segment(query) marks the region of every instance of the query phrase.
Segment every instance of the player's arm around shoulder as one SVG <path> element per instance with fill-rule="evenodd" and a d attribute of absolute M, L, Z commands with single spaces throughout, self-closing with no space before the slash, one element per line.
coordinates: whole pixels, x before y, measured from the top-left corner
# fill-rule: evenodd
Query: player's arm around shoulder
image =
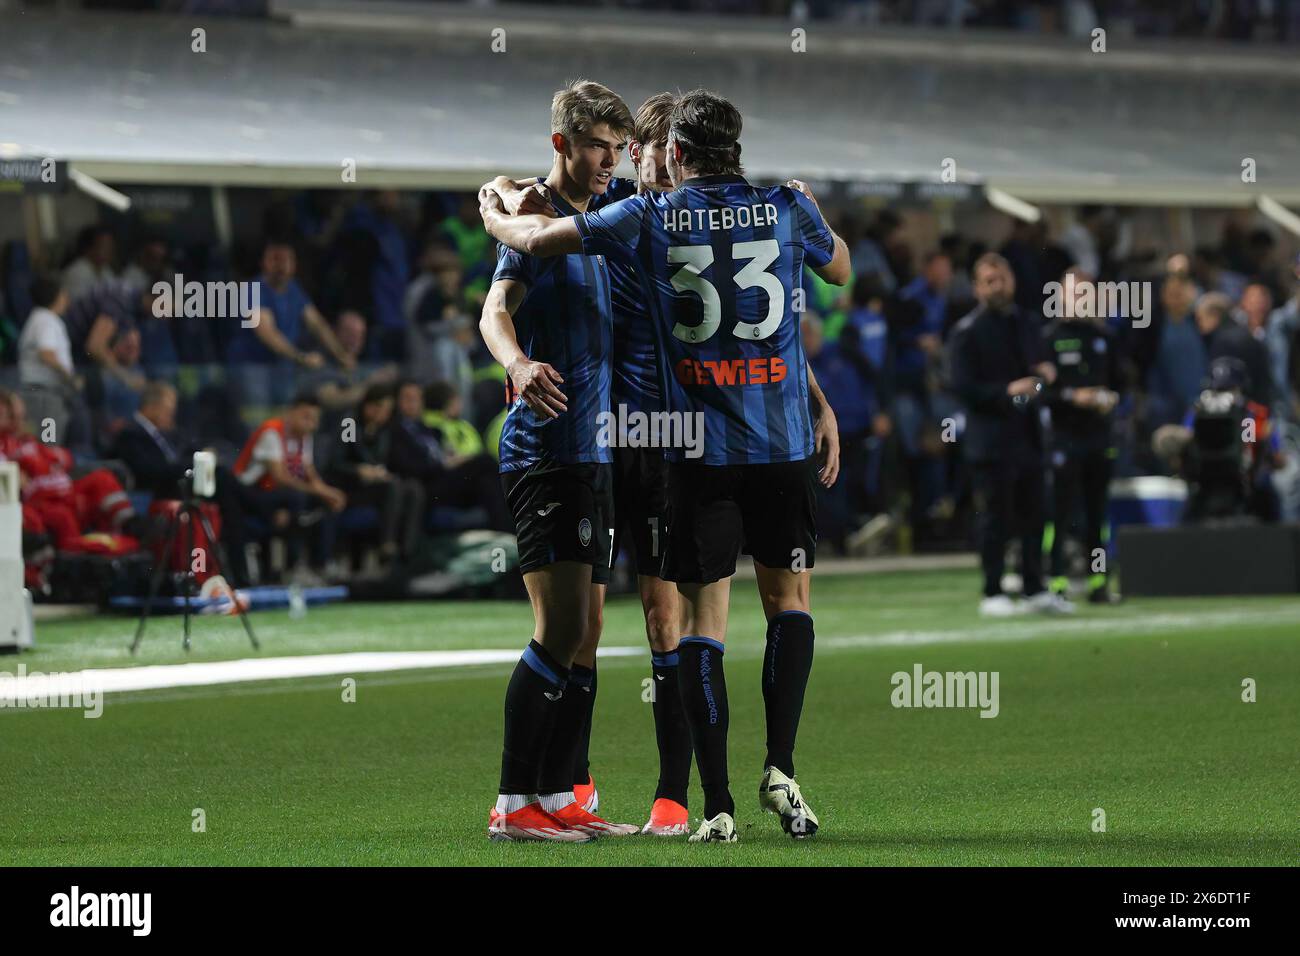
<path fill-rule="evenodd" d="M 560 214 L 551 201 L 545 183 L 534 177 L 529 179 L 513 180 L 504 176 L 498 176 L 481 187 L 481 191 L 492 191 L 501 197 L 502 203 L 507 213 L 511 215 L 525 215 L 538 214 L 554 218 Z"/>
<path fill-rule="evenodd" d="M 836 234 L 825 221 L 811 188 L 804 182 L 792 179 L 785 185 L 807 199 L 815 218 L 814 229 L 818 226 L 832 239 L 833 252 L 829 260 L 822 265 L 813 265 L 813 271 L 823 280 L 833 285 L 842 286 L 850 282 L 853 274 L 849 249 L 843 239 Z"/>
<path fill-rule="evenodd" d="M 511 216 L 507 210 L 500 192 L 489 182 L 479 191 L 480 211 L 486 231 L 499 242 L 519 252 L 541 257 L 582 253 L 582 239 L 572 217 L 554 218 L 538 214 Z"/>

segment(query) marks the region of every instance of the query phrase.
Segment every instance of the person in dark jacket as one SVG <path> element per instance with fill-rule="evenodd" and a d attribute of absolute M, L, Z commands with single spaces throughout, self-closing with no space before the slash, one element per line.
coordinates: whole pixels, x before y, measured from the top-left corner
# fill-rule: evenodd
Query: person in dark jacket
<path fill-rule="evenodd" d="M 1069 587 L 1064 549 L 1080 505 L 1084 516 L 1083 533 L 1078 538 L 1084 548 L 1089 570 L 1089 602 L 1108 603 L 1106 554 L 1102 541 L 1114 451 L 1112 436 L 1113 413 L 1123 387 L 1122 365 L 1115 334 L 1106 326 L 1106 316 L 1097 312 L 1094 277 L 1075 266 L 1064 274 L 1064 315 L 1049 324 L 1043 333 L 1046 349 L 1057 371 L 1056 381 L 1045 391 L 1051 414 L 1051 464 L 1053 476 L 1053 531 L 1050 552 L 1051 589 L 1064 595 Z"/>
<path fill-rule="evenodd" d="M 422 482 L 429 503 L 460 508 L 481 508 L 487 513 L 489 529 L 513 534 L 515 527 L 514 520 L 497 479 L 498 467 L 496 460 L 485 452 L 459 454 L 447 447 L 438 431 L 424 423 L 424 390 L 417 382 L 407 381 L 398 385 L 396 414 L 394 418 L 388 464 L 394 474 Z"/>
<path fill-rule="evenodd" d="M 1211 363 L 1220 358 L 1232 358 L 1240 360 L 1244 365 L 1247 377 L 1244 390 L 1245 399 L 1268 407 L 1273 401 L 1272 375 L 1268 350 L 1264 343 L 1253 336 L 1246 326 L 1235 321 L 1232 316 L 1232 302 L 1225 294 L 1213 292 L 1201 296 L 1195 307 L 1195 320 L 1206 349 L 1207 361 Z"/>
<path fill-rule="evenodd" d="M 410 558 L 414 553 L 423 529 L 425 506 L 424 490 L 418 480 L 396 474 L 388 468 L 394 435 L 391 426 L 394 409 L 394 392 L 391 386 L 376 383 L 367 389 L 353 419 L 345 419 L 339 450 L 329 468 L 333 482 L 347 494 L 349 505 L 371 506 L 379 509 L 381 526 L 380 557 L 386 561 Z"/>
<path fill-rule="evenodd" d="M 1185 272 L 1178 271 L 1184 264 L 1175 259 L 1161 286 L 1160 308 L 1151 327 L 1138 330 L 1129 324 L 1121 331 L 1127 341 L 1126 352 L 1132 357 L 1145 382 L 1145 425 L 1152 430 L 1182 420 L 1186 412 L 1195 402 L 1208 367 L 1204 344 L 1193 320 L 1193 309 L 1197 294 L 1195 284 Z"/>
<path fill-rule="evenodd" d="M 110 456 L 123 462 L 131 473 L 137 489 L 148 492 L 158 498 L 173 499 L 180 497 L 180 482 L 192 465 L 194 449 L 183 443 L 175 434 L 176 389 L 166 382 L 148 382 L 140 395 L 140 406 L 116 437 Z M 221 515 L 221 538 L 229 566 L 223 569 L 231 585 L 242 588 L 250 583 L 245 552 L 246 531 L 243 487 L 229 469 L 219 465 L 216 472 L 216 491 L 213 497 Z"/>
<path fill-rule="evenodd" d="M 1023 589 L 1027 608 L 1054 614 L 1074 609 L 1066 599 L 1043 588 L 1042 549 L 1045 472 L 1043 439 L 1040 415 L 1043 389 L 1055 382 L 1055 367 L 1045 359 L 1040 323 L 1014 305 L 1015 279 L 1005 258 L 989 252 L 976 261 L 973 272 L 975 293 L 980 305 L 955 325 L 947 348 L 952 389 L 966 407 L 966 429 L 961 441 L 971 474 L 984 584 L 981 614 L 1006 617 L 1021 610 L 1001 589 L 1006 543 L 1016 518 L 1020 525 Z"/>

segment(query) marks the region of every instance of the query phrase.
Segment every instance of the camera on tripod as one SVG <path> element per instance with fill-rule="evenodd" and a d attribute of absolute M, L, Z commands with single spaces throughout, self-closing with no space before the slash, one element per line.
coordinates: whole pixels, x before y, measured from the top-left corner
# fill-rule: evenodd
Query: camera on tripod
<path fill-rule="evenodd" d="M 178 482 L 179 503 L 168 519 L 168 526 L 161 551 L 157 558 L 131 650 L 132 655 L 137 652 L 143 639 L 149 617 L 177 542 L 184 541 L 182 566 L 179 575 L 183 610 L 183 648 L 188 651 L 191 645 L 191 604 L 197 578 L 191 558 L 196 552 L 196 527 L 202 531 L 205 551 L 212 557 L 212 574 L 222 574 L 227 564 L 222 544 L 205 511 L 206 500 L 215 496 L 217 481 L 216 456 L 210 451 L 194 452 L 191 466 Z M 240 617 L 253 649 L 260 648 L 240 597 L 231 589 L 229 596 L 233 609 Z"/>
<path fill-rule="evenodd" d="M 191 470 L 186 474 L 191 480 L 191 489 L 193 497 L 212 498 L 216 493 L 216 457 L 213 452 L 201 450 L 194 453 Z"/>

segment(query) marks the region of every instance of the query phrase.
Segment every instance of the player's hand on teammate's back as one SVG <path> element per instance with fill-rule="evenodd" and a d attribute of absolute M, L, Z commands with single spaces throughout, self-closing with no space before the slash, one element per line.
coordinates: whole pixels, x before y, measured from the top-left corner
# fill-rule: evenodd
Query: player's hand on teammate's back
<path fill-rule="evenodd" d="M 565 379 L 549 364 L 521 358 L 512 362 L 508 370 L 515 392 L 534 411 L 546 418 L 554 419 L 567 410 L 567 398 L 558 387 Z"/>
<path fill-rule="evenodd" d="M 831 488 L 836 481 L 840 467 L 840 442 L 837 420 L 832 410 L 827 405 L 816 419 L 814 426 L 815 449 L 819 464 L 819 479 L 825 488 Z"/>

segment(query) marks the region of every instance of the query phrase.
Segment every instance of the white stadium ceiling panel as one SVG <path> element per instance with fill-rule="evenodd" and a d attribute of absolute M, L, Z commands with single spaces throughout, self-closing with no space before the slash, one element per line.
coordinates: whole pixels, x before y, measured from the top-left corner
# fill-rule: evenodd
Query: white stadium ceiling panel
<path fill-rule="evenodd" d="M 941 162 L 951 157 L 962 175 L 1033 201 L 1179 202 L 1204 205 L 1253 202 L 1255 189 L 1292 204 L 1300 202 L 1300 135 L 1294 123 L 1300 71 L 1104 68 L 953 55 L 813 55 L 774 50 L 719 51 L 702 42 L 625 45 L 606 39 L 574 49 L 516 30 L 509 53 L 492 54 L 488 38 L 431 31 L 376 30 L 159 16 L 45 16 L 6 13 L 0 33 L 0 156 L 54 157 L 104 181 L 338 186 L 344 160 L 356 161 L 358 185 L 430 187 L 473 186 L 490 172 L 537 173 L 548 167 L 549 99 L 553 90 L 578 73 L 608 83 L 633 105 L 658 89 L 707 86 L 733 98 L 746 117 L 743 160 L 754 176 L 859 181 L 937 180 Z M 1258 186 L 1241 183 L 1242 161 L 1255 161 Z M 206 53 L 191 52 L 191 30 L 206 29 Z"/>

